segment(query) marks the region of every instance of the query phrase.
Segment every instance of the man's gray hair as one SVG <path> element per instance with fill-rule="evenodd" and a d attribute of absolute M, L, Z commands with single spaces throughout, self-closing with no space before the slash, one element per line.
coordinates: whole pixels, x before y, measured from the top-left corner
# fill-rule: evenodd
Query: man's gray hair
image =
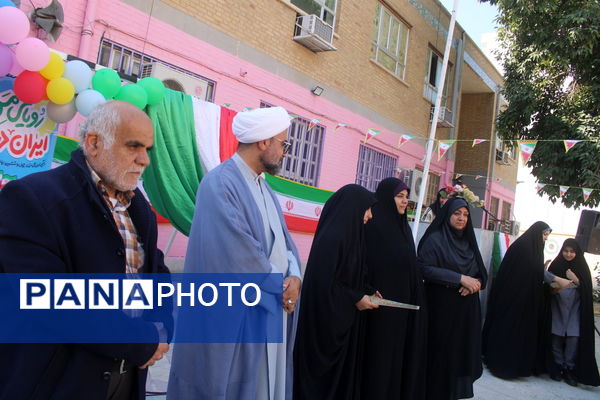
<path fill-rule="evenodd" d="M 95 132 L 100 136 L 101 136 L 104 143 L 104 149 L 107 150 L 113 145 L 117 128 L 121 123 L 121 118 L 117 108 L 117 103 L 113 102 L 108 102 L 98 106 L 92 110 L 88 117 L 80 126 L 79 138 L 80 140 L 80 147 L 86 152 L 84 145 L 85 138 L 88 132 Z"/>

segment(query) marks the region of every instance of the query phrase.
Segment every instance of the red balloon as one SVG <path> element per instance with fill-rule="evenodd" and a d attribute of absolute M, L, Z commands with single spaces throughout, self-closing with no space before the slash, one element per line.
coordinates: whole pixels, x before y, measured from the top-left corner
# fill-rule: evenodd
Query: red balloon
<path fill-rule="evenodd" d="M 26 70 L 21 72 L 14 82 L 13 91 L 19 100 L 27 104 L 35 104 L 43 100 L 46 95 L 46 87 L 48 82 L 39 72 L 35 72 Z"/>

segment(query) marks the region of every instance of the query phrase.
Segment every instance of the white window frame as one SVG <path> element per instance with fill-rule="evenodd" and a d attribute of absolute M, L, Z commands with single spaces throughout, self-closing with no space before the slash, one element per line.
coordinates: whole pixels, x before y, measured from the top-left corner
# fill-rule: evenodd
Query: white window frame
<path fill-rule="evenodd" d="M 311 1 L 321 8 L 319 14 L 316 14 L 319 18 L 334 27 L 335 27 L 336 19 L 336 13 L 338 2 L 338 0 L 333 0 L 334 4 L 333 9 L 327 6 L 326 3 L 329 1 L 325 0 L 305 0 L 307 1 Z M 290 4 L 291 4 L 308 13 L 308 14 L 312 14 L 311 10 L 305 10 L 302 6 L 302 4 L 297 4 L 294 0 L 290 0 Z M 333 18 L 331 22 L 326 21 L 326 12 L 333 16 Z"/>
<path fill-rule="evenodd" d="M 440 78 L 441 74 L 443 57 L 436 51 L 430 48 L 428 50 L 428 59 L 425 80 L 424 97 L 428 99 L 433 105 L 435 102 L 440 82 Z M 452 65 L 449 63 L 447 68 L 443 93 L 442 102 L 442 106 L 445 107 L 447 102 Z M 434 61 L 434 56 L 437 57 L 435 84 L 431 83 L 432 62 Z"/>
<path fill-rule="evenodd" d="M 394 13 L 380 3 L 377 3 L 376 10 L 375 21 L 377 24 L 377 37 L 372 38 L 372 44 L 371 59 L 376 63 L 403 81 L 406 71 L 406 66 L 408 54 L 408 47 L 410 32 L 410 26 L 401 19 L 396 17 Z M 399 25 L 396 50 L 387 47 L 391 42 L 391 37 L 393 22 L 397 22 Z M 395 70 L 393 71 L 386 67 L 382 62 L 378 61 L 380 52 L 381 52 L 395 61 Z M 382 22 L 385 15 L 389 16 L 390 22 L 388 28 L 388 32 L 382 32 Z M 385 47 L 381 45 L 384 35 L 387 43 Z M 406 37 L 404 41 L 401 40 L 405 29 Z"/>
<path fill-rule="evenodd" d="M 372 191 L 375 191 L 379 183 L 386 178 L 395 176 L 396 167 L 398 162 L 398 158 L 360 143 L 357 167 L 356 178 L 355 183 L 360 185 Z"/>

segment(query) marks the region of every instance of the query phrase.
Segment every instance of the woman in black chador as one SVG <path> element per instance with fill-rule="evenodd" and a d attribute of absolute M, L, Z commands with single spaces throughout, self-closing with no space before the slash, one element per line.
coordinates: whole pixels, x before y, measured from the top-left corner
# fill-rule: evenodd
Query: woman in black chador
<path fill-rule="evenodd" d="M 473 397 L 473 382 L 482 375 L 481 352 L 481 310 L 478 292 L 486 286 L 487 274 L 477 244 L 467 202 L 461 198 L 450 198 L 425 233 L 419 244 L 417 263 L 421 269 L 425 282 L 428 318 L 427 381 L 426 398 L 433 400 L 450 400 Z"/>
<path fill-rule="evenodd" d="M 490 291 L 483 333 L 483 348 L 484 362 L 492 374 L 503 379 L 511 379 L 536 374 L 544 370 L 544 334 L 542 329 L 544 316 L 544 243 L 551 231 L 550 227 L 544 222 L 538 221 L 519 237 L 508 249 L 502 261 Z"/>
<path fill-rule="evenodd" d="M 414 400 L 423 399 L 425 390 L 426 319 L 423 303 L 423 283 L 416 265 L 416 256 L 412 233 L 407 221 L 406 211 L 410 189 L 398 178 L 386 178 L 378 185 L 376 195 L 378 202 L 372 209 L 373 219 L 366 227 L 368 284 L 379 291 L 385 299 L 422 306 L 419 311 L 384 307 L 369 312 L 366 316 L 366 327 L 362 392 L 362 399 L 399 399 Z"/>
<path fill-rule="evenodd" d="M 306 269 L 302 290 L 300 314 L 294 352 L 294 400 L 336 399 L 347 400 L 360 399 L 361 368 L 367 368 L 362 364 L 361 354 L 364 338 L 364 325 L 362 321 L 366 310 L 378 307 L 368 299 L 375 292 L 367 288 L 365 262 L 365 225 L 372 216 L 370 208 L 376 201 L 372 193 L 358 185 L 346 185 L 333 195 L 324 206 L 314 238 Z"/>
<path fill-rule="evenodd" d="M 556 380 L 564 379 L 566 383 L 576 387 L 577 382 L 588 385 L 600 386 L 600 378 L 595 358 L 593 301 L 592 296 L 592 282 L 589 268 L 579 245 L 575 239 L 567 239 L 563 244 L 561 251 L 549 267 L 549 272 L 553 275 L 574 281 L 577 287 L 564 289 L 551 295 L 550 310 L 546 324 L 548 332 L 551 351 L 547 352 L 548 358 L 547 368 L 552 378 Z"/>

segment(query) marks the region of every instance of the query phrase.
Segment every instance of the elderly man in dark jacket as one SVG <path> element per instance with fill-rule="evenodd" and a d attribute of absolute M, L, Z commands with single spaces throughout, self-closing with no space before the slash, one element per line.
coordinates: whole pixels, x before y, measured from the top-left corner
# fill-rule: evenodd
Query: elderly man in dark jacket
<path fill-rule="evenodd" d="M 128 103 L 113 101 L 100 106 L 93 111 L 81 128 L 81 148 L 72 153 L 70 162 L 54 170 L 33 174 L 10 183 L 0 193 L 0 272 L 19 273 L 39 272 L 48 273 L 168 273 L 161 251 L 157 249 L 157 229 L 155 216 L 140 190 L 136 188 L 140 176 L 149 162 L 147 151 L 153 147 L 153 125 L 144 112 Z M 158 324 L 148 321 L 140 321 L 155 339 L 155 343 L 27 344 L 0 344 L 0 399 L 58 399 L 115 400 L 144 399 L 147 367 L 154 364 L 168 349 L 167 338 L 169 334 Z"/>

